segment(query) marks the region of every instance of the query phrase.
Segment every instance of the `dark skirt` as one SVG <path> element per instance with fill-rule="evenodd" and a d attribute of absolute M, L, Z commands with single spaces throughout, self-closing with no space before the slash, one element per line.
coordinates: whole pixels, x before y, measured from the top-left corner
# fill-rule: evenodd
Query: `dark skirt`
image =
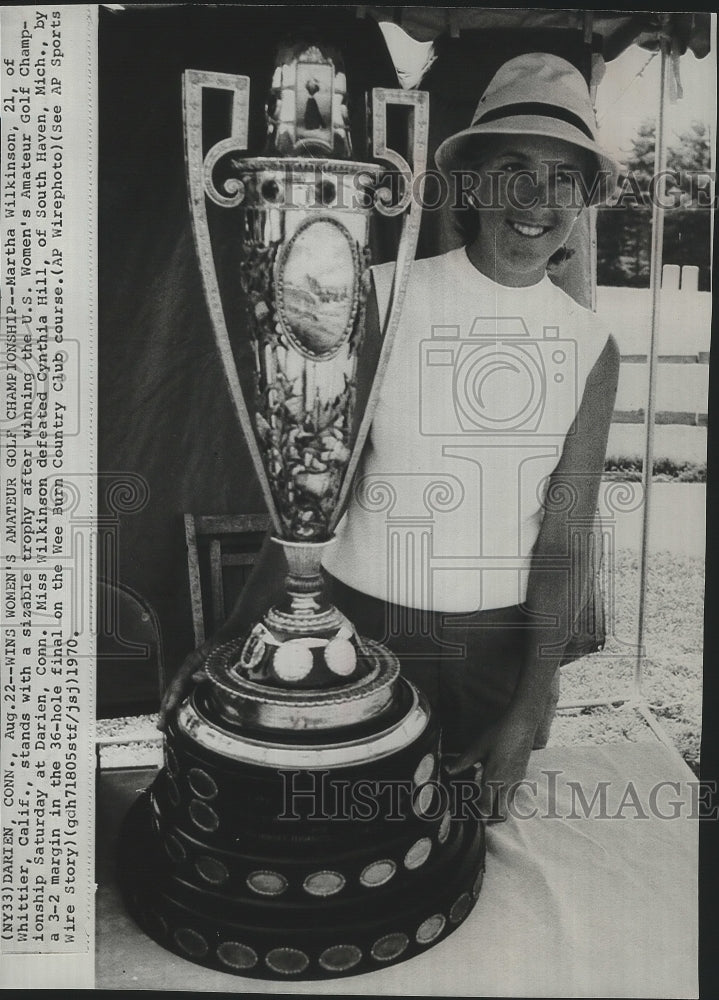
<path fill-rule="evenodd" d="M 464 614 L 423 611 L 391 604 L 358 591 L 331 577 L 332 599 L 361 635 L 384 644 L 399 657 L 402 674 L 424 692 L 439 718 L 443 731 L 443 751 L 449 753 L 460 753 L 485 730 L 502 717 L 512 698 L 526 657 L 531 628 L 537 627 L 525 607 L 520 605 Z M 534 742 L 535 749 L 546 744 L 558 697 L 559 675 L 557 670 L 545 715 L 538 728 Z"/>

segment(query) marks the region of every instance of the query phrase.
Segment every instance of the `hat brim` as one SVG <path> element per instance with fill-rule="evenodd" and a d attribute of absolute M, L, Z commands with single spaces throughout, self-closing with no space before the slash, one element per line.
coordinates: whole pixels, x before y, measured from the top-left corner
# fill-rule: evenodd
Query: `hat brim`
<path fill-rule="evenodd" d="M 620 165 L 612 158 L 592 139 L 570 124 L 554 118 L 530 115 L 509 117 L 483 125 L 479 123 L 451 136 L 442 142 L 435 152 L 435 160 L 440 170 L 446 175 L 467 165 L 467 149 L 471 146 L 476 148 L 480 139 L 498 135 L 530 135 L 557 138 L 590 152 L 597 158 L 599 183 L 595 186 L 590 184 L 588 204 L 597 205 L 609 199 L 616 189 L 620 173 Z"/>

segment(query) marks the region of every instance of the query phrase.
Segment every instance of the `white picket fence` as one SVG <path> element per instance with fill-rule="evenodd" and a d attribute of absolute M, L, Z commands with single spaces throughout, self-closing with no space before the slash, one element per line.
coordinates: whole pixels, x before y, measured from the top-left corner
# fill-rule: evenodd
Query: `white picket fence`
<path fill-rule="evenodd" d="M 659 334 L 659 367 L 657 385 L 656 412 L 658 424 L 706 426 L 711 328 L 711 293 L 698 291 L 698 267 L 665 265 L 663 269 Z M 651 323 L 651 297 L 649 289 L 624 288 L 600 286 L 597 290 L 597 312 L 612 331 L 619 345 L 622 361 L 614 419 L 615 423 L 643 423 L 647 397 L 648 357 Z"/>

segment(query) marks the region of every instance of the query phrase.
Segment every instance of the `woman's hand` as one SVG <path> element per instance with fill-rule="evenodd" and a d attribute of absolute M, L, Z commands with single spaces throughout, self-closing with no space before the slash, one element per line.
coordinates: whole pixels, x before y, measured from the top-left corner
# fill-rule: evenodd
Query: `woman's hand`
<path fill-rule="evenodd" d="M 208 640 L 201 646 L 189 654 L 184 660 L 164 694 L 160 707 L 157 724 L 158 729 L 165 731 L 168 718 L 184 698 L 193 684 L 205 678 L 204 665 L 205 661 L 215 643 Z"/>
<path fill-rule="evenodd" d="M 538 724 L 535 714 L 510 706 L 504 716 L 488 729 L 461 755 L 447 767 L 447 772 L 452 776 L 460 775 L 474 766 L 481 765 L 481 783 L 480 809 L 482 816 L 489 822 L 501 821 L 507 818 L 507 811 L 516 792 L 518 783 L 524 779 Z"/>

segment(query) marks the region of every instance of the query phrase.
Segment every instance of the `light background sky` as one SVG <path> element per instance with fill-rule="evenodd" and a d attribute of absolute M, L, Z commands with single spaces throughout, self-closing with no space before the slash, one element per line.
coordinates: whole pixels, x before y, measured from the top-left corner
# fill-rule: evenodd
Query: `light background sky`
<path fill-rule="evenodd" d="M 620 56 L 606 65 L 606 75 L 598 87 L 596 105 L 600 142 L 620 160 L 631 147 L 631 139 L 642 122 L 656 116 L 660 87 L 660 56 L 633 45 Z M 689 51 L 679 59 L 680 75 L 684 96 L 675 103 L 667 102 L 667 143 L 671 146 L 677 135 L 688 128 L 692 120 L 703 121 L 709 128 L 713 144 L 716 137 L 716 48 L 703 59 L 699 60 Z"/>

